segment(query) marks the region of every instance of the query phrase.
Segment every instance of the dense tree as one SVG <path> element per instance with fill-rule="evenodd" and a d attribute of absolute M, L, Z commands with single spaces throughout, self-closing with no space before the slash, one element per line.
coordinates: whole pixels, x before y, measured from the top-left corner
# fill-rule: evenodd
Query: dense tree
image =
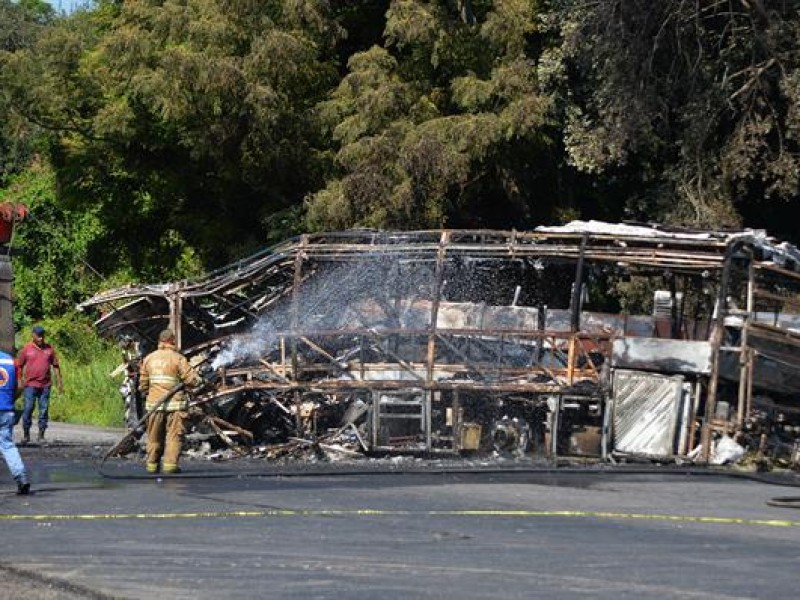
<path fill-rule="evenodd" d="M 0 0 L 0 53 L 7 55 L 32 46 L 43 27 L 51 23 L 54 17 L 54 12 L 51 6 L 41 0 L 24 0 L 20 2 L 13 2 L 9 0 Z M 8 95 L 0 88 L 0 187 L 4 184 L 9 176 L 25 168 L 35 152 L 38 132 L 35 126 L 21 117 L 19 113 L 11 109 Z"/>
<path fill-rule="evenodd" d="M 526 227 L 574 218 L 663 220 L 700 226 L 741 225 L 763 227 L 797 241 L 792 219 L 800 189 L 800 14 L 796 0 L 187 0 L 99 0 L 69 15 L 57 15 L 43 0 L 0 0 L 0 196 L 30 203 L 35 213 L 23 245 L 41 235 L 58 240 L 65 252 L 44 254 L 34 248 L 20 263 L 21 303 L 29 313 L 62 311 L 80 295 L 109 282 L 178 278 L 215 266 L 305 228 Z"/>
<path fill-rule="evenodd" d="M 33 215 L 15 229 L 14 246 L 15 250 L 14 311 L 18 321 L 50 315 L 59 315 L 71 311 L 77 303 L 93 292 L 104 279 L 90 265 L 92 244 L 103 233 L 104 227 L 96 212 L 82 211 L 69 211 L 58 199 L 54 172 L 48 165 L 36 161 L 25 172 L 11 177 L 4 198 L 13 202 L 25 202 Z"/>
<path fill-rule="evenodd" d="M 309 200 L 309 223 L 315 227 L 339 227 L 362 225 L 385 227 L 421 227 L 469 225 L 509 226 L 526 224 L 533 204 L 542 201 L 533 192 L 533 184 L 543 176 L 541 167 L 553 165 L 547 156 L 550 141 L 547 119 L 550 100 L 538 92 L 536 71 L 537 13 L 534 3 L 524 0 L 506 0 L 499 2 L 429 2 L 414 0 L 395 0 L 388 11 L 385 32 L 386 43 L 356 54 L 350 59 L 348 72 L 329 101 L 321 105 L 321 113 L 339 147 L 336 160 L 341 172 Z"/>
<path fill-rule="evenodd" d="M 605 1 L 563 0 L 555 4 L 554 20 L 564 42 L 550 54 L 554 87 L 559 90 L 568 158 L 581 170 L 601 176 L 618 167 L 640 174 L 640 192 L 628 198 L 633 216 L 664 219 L 705 226 L 739 225 L 744 214 L 749 225 L 781 227 L 781 222 L 769 223 L 757 216 L 796 201 L 798 193 L 798 105 L 800 89 L 800 18 L 797 1 L 735 0 L 730 2 L 667 0 L 652 2 L 645 0 Z"/>
<path fill-rule="evenodd" d="M 320 175 L 313 145 L 315 131 L 310 109 L 334 81 L 335 66 L 327 60 L 340 33 L 324 1 L 165 0 L 161 2 L 132 0 L 121 3 L 104 2 L 100 10 L 77 15 L 51 31 L 30 51 L 17 52 L 6 61 L 6 78 L 16 109 L 34 123 L 58 132 L 52 153 L 64 196 L 75 206 L 98 207 L 113 239 L 121 245 L 121 254 L 106 257 L 112 263 L 129 258 L 135 270 L 146 274 L 148 264 L 163 267 L 168 257 L 154 255 L 162 237 L 178 235 L 202 254 L 207 264 L 220 263 L 265 240 L 270 216 L 295 206 Z"/>

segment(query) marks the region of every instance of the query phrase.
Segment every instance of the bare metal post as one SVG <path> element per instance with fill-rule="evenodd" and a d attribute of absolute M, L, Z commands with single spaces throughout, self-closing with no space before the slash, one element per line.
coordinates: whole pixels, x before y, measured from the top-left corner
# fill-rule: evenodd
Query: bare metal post
<path fill-rule="evenodd" d="M 612 416 L 614 408 L 614 401 L 607 397 L 604 398 L 605 404 L 603 415 L 601 435 L 601 460 L 607 461 L 609 457 L 609 444 L 612 433 Z"/>
<path fill-rule="evenodd" d="M 462 450 L 462 420 L 459 390 L 454 388 L 452 398 L 452 425 L 453 445 L 453 449 L 457 451 Z"/>
<path fill-rule="evenodd" d="M 0 255 L 0 349 L 11 354 L 14 349 L 14 331 L 12 313 L 12 288 L 13 272 L 10 255 Z"/>
<path fill-rule="evenodd" d="M 372 425 L 371 429 L 372 439 L 372 448 L 378 447 L 379 438 L 380 416 L 380 392 L 377 390 L 373 390 L 371 395 L 372 403 Z"/>
<path fill-rule="evenodd" d="M 299 247 L 295 257 L 291 309 L 291 327 L 290 325 L 291 341 L 290 347 L 292 370 L 292 379 L 297 380 L 299 367 L 298 360 L 298 352 L 297 333 L 299 325 L 299 315 L 300 289 L 302 278 L 303 261 L 306 254 L 306 249 L 308 242 L 308 235 L 301 235 Z"/>
<path fill-rule="evenodd" d="M 443 231 L 440 238 L 434 277 L 434 287 L 431 300 L 431 310 L 427 351 L 427 366 L 426 383 L 428 387 L 428 392 L 425 396 L 425 411 L 426 415 L 425 424 L 426 452 L 431 450 L 431 411 L 434 395 L 433 387 L 436 345 L 436 338 L 438 315 L 444 276 L 444 261 L 446 254 L 446 250 L 450 235 L 448 231 Z"/>
<path fill-rule="evenodd" d="M 569 336 L 568 343 L 567 372 L 567 381 L 568 385 L 572 385 L 574 382 L 574 377 L 576 357 L 576 345 L 577 341 L 576 336 L 574 333 Z"/>
<path fill-rule="evenodd" d="M 748 275 L 746 308 L 747 312 L 742 326 L 740 342 L 740 370 L 738 390 L 737 428 L 740 432 L 744 425 L 745 418 L 749 415 L 748 399 L 750 396 L 752 384 L 752 364 L 748 342 L 748 331 L 753 312 L 754 273 L 752 252 L 748 266 Z"/>
<path fill-rule="evenodd" d="M 690 401 L 689 428 L 685 446 L 682 451 L 684 454 L 688 454 L 694 449 L 694 445 L 696 432 L 696 425 L 697 411 L 702 391 L 702 384 L 700 378 L 697 378 L 694 383 L 693 390 Z"/>
<path fill-rule="evenodd" d="M 550 416 L 550 446 L 549 450 L 551 458 L 555 459 L 558 455 L 558 438 L 560 426 L 560 419 L 562 404 L 562 397 L 559 393 L 556 397 L 554 408 Z"/>
<path fill-rule="evenodd" d="M 362 334 L 359 337 L 359 379 L 364 382 L 365 376 L 365 369 L 366 355 L 365 338 Z"/>
<path fill-rule="evenodd" d="M 176 347 L 178 350 L 182 350 L 182 298 L 180 292 L 180 283 L 171 284 L 168 294 L 169 312 L 169 326 L 175 334 Z"/>
<path fill-rule="evenodd" d="M 571 330 L 572 334 L 569 339 L 568 346 L 568 355 L 567 374 L 568 384 L 572 384 L 574 375 L 575 363 L 577 354 L 576 349 L 576 334 L 580 329 L 580 315 L 581 311 L 585 256 L 588 239 L 588 234 L 584 234 L 581 239 L 581 243 L 572 292 L 570 306 Z"/>
<path fill-rule="evenodd" d="M 753 379 L 755 352 L 751 349 L 747 349 L 747 362 L 748 382 L 746 398 L 746 415 L 750 415 L 752 411 L 753 385 Z"/>
<path fill-rule="evenodd" d="M 720 352 L 724 330 L 725 304 L 734 254 L 741 247 L 741 242 L 735 242 L 728 245 L 721 275 L 714 313 L 714 325 L 711 336 L 712 360 L 701 439 L 702 447 L 702 460 L 707 463 L 710 457 L 713 422 L 715 416 L 716 402 L 719 380 L 720 358 Z"/>
<path fill-rule="evenodd" d="M 570 306 L 571 320 L 571 331 L 574 333 L 580 330 L 580 317 L 582 298 L 582 294 L 584 274 L 584 264 L 587 242 L 588 244 L 588 234 L 584 234 L 582 238 L 581 243 L 572 293 Z"/>

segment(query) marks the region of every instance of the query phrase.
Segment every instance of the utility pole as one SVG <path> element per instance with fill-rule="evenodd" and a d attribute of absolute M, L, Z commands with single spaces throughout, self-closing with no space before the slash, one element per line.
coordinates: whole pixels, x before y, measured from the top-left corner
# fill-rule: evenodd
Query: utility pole
<path fill-rule="evenodd" d="M 11 249 L 15 224 L 27 217 L 28 211 L 26 205 L 6 202 L 0 204 L 0 350 L 13 354 L 15 340 L 13 320 L 13 297 L 12 293 L 13 273 L 11 258 Z"/>

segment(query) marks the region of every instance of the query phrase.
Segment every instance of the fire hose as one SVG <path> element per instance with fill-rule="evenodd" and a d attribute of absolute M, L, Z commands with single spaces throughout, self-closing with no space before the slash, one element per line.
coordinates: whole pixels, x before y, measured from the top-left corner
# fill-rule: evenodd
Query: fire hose
<path fill-rule="evenodd" d="M 782 497 L 776 497 L 766 502 L 767 505 L 775 507 L 783 508 L 787 508 L 800 509 L 800 496 L 784 496 Z"/>
<path fill-rule="evenodd" d="M 129 432 L 114 445 L 104 456 L 100 463 L 100 469 L 109 457 L 114 455 L 133 441 L 141 436 L 141 427 L 153 413 L 159 410 L 168 403 L 171 398 L 186 388 L 185 382 L 180 382 L 168 390 L 157 402 L 151 409 L 147 410 L 143 416 L 131 427 Z M 220 375 L 215 371 L 210 371 L 207 375 L 203 376 L 203 387 L 207 386 L 217 380 Z M 198 368 L 210 359 L 206 358 L 193 367 L 198 370 Z"/>
<path fill-rule="evenodd" d="M 104 456 L 100 464 L 101 468 L 107 459 L 114 455 L 122 448 L 136 439 L 141 435 L 140 428 L 154 412 L 159 410 L 176 394 L 181 391 L 186 387 L 186 383 L 180 382 L 167 391 L 164 396 L 133 425 L 128 433 L 115 444 Z"/>

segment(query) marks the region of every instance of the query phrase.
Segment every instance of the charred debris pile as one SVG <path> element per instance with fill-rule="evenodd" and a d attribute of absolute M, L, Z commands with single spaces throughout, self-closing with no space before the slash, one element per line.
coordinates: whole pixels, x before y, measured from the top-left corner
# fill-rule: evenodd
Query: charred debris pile
<path fill-rule="evenodd" d="M 159 330 L 171 325 L 185 354 L 211 366 L 214 378 L 192 402 L 194 447 L 228 456 L 250 454 L 274 459 L 395 454 L 482 454 L 721 464 L 750 459 L 762 465 L 796 465 L 800 459 L 800 251 L 759 231 L 699 231 L 650 225 L 575 222 L 528 232 L 459 230 L 396 232 L 359 230 L 299 236 L 197 280 L 120 288 L 100 293 L 80 306 L 100 315 L 95 324 L 102 335 L 118 339 L 127 353 L 127 375 L 122 390 L 131 423 L 141 415 L 141 402 L 135 393 L 138 359 L 153 347 Z"/>

